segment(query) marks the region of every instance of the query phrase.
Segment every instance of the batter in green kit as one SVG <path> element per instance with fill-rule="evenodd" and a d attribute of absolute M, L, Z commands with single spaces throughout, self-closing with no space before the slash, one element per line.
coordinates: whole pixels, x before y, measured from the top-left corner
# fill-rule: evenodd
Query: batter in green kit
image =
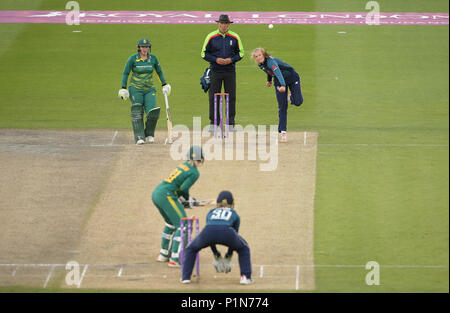
<path fill-rule="evenodd" d="M 135 143 L 139 145 L 145 143 L 145 139 L 149 143 L 154 142 L 154 134 L 157 122 L 160 112 L 160 108 L 156 106 L 156 90 L 153 83 L 153 75 L 155 71 L 163 87 L 163 93 L 169 95 L 171 89 L 170 85 L 166 83 L 165 78 L 158 60 L 156 56 L 150 53 L 151 47 L 150 41 L 146 38 L 141 38 L 138 43 L 138 53 L 131 55 L 128 60 L 125 66 L 122 77 L 122 87 L 119 92 L 119 97 L 123 99 L 130 97 L 131 103 L 131 119 Z M 126 89 L 128 78 L 130 74 L 129 89 Z M 146 116 L 144 127 L 144 111 Z"/>
<path fill-rule="evenodd" d="M 199 177 L 200 175 L 197 167 L 204 163 L 204 156 L 201 147 L 192 146 L 188 154 L 188 161 L 181 164 L 174 169 L 165 180 L 156 187 L 152 194 L 152 200 L 162 216 L 165 222 L 165 226 L 162 233 L 162 238 L 160 254 L 158 256 L 157 261 L 164 262 L 169 262 L 169 267 L 179 267 L 180 231 L 180 219 L 187 216 L 185 212 L 184 207 L 178 200 L 187 203 L 193 203 L 193 198 L 190 197 L 189 190 Z"/>

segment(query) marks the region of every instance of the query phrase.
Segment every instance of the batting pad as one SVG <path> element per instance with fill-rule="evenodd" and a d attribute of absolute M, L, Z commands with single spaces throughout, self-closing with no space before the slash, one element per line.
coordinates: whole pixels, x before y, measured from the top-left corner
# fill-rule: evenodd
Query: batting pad
<path fill-rule="evenodd" d="M 155 130 L 160 114 L 160 107 L 157 107 L 149 111 L 146 118 L 145 134 L 146 138 L 147 136 L 151 136 L 154 137 Z"/>
<path fill-rule="evenodd" d="M 144 129 L 143 116 L 144 112 L 142 104 L 134 103 L 133 103 L 131 107 L 131 119 L 135 142 L 136 142 L 141 139 L 145 141 L 145 134 Z"/>

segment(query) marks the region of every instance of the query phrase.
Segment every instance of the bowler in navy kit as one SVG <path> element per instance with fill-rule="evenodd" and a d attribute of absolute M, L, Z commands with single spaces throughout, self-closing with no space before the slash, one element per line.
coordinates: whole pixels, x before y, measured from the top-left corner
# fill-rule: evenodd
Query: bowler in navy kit
<path fill-rule="evenodd" d="M 224 259 L 230 261 L 234 250 L 238 253 L 241 279 L 240 284 L 249 284 L 253 283 L 251 276 L 252 272 L 251 265 L 250 249 L 247 243 L 238 233 L 240 222 L 240 218 L 234 209 L 234 200 L 230 191 L 222 191 L 217 198 L 217 207 L 213 209 L 207 214 L 206 225 L 200 233 L 186 248 L 182 267 L 182 277 L 181 281 L 189 284 L 195 262 L 196 254 L 202 249 L 209 246 L 214 254 L 215 258 L 220 258 L 220 253 L 216 247 L 217 243 L 229 247 Z"/>
<path fill-rule="evenodd" d="M 279 109 L 279 121 L 278 130 L 281 134 L 281 142 L 286 142 L 287 120 L 288 99 L 287 88 L 291 91 L 290 100 L 292 105 L 299 106 L 303 103 L 303 97 L 301 89 L 301 83 L 299 74 L 295 70 L 294 68 L 280 59 L 270 56 L 264 48 L 255 48 L 252 53 L 252 57 L 261 69 L 267 74 L 267 87 L 272 87 L 272 78 L 274 79 L 275 91 Z"/>

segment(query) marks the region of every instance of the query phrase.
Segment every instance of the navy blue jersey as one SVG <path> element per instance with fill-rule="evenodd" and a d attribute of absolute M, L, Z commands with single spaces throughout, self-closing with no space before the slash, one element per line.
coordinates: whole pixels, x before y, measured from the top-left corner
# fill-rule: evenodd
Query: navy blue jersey
<path fill-rule="evenodd" d="M 272 57 L 267 57 L 263 63 L 258 65 L 263 71 L 267 73 L 267 81 L 271 82 L 273 77 L 275 77 L 275 85 L 280 86 L 285 86 L 290 83 L 292 79 L 296 77 L 294 68 L 280 59 Z"/>
<path fill-rule="evenodd" d="M 220 208 L 215 208 L 209 211 L 206 218 L 206 226 L 211 225 L 225 225 L 234 228 L 238 233 L 240 224 L 240 218 L 238 214 L 231 208 L 225 207 L 218 207 Z"/>
<path fill-rule="evenodd" d="M 209 62 L 211 70 L 218 72 L 235 72 L 235 63 L 241 60 L 244 55 L 244 49 L 240 38 L 238 34 L 231 31 L 229 31 L 225 34 L 220 33 L 217 29 L 216 31 L 212 32 L 206 36 L 201 53 L 202 58 Z M 216 58 L 231 58 L 232 63 L 225 65 L 220 65 L 216 63 Z"/>

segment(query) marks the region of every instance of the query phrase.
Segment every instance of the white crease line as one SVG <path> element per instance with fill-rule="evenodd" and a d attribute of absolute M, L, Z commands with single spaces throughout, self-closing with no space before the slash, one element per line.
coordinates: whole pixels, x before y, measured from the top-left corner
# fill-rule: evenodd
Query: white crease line
<path fill-rule="evenodd" d="M 86 264 L 83 271 L 77 286 L 77 288 L 80 288 L 84 277 L 86 273 L 88 266 L 87 264 Z"/>
<path fill-rule="evenodd" d="M 117 275 L 97 274 L 91 274 L 92 270 L 92 267 L 89 274 L 85 276 L 91 278 L 89 279 L 98 278 L 117 278 L 121 279 L 146 278 L 166 278 L 169 276 L 167 275 L 145 274 L 137 274 L 135 275 L 131 274 L 127 275 L 123 274 L 121 277 L 117 277 Z M 44 276 L 41 274 L 35 273 L 37 274 L 28 274 L 20 275 L 20 278 L 41 278 Z M 4 275 L 0 274 L 0 278 L 6 277 L 10 277 L 10 275 Z M 292 277 L 292 275 L 290 276 L 285 276 L 288 277 Z M 272 276 L 267 276 L 270 277 Z"/>
<path fill-rule="evenodd" d="M 18 267 L 15 267 L 12 273 L 12 276 L 15 277 Z"/>
<path fill-rule="evenodd" d="M 264 269 L 262 264 L 260 267 L 260 276 L 258 277 L 263 278 L 263 273 Z"/>
<path fill-rule="evenodd" d="M 123 276 L 122 275 L 123 270 L 123 266 L 121 266 L 117 275 L 119 277 Z"/>
<path fill-rule="evenodd" d="M 448 268 L 448 266 L 432 265 L 381 265 L 380 263 L 380 268 L 395 268 L 404 269 L 411 268 L 436 269 L 443 269 Z M 301 265 L 305 267 L 328 268 L 359 268 L 364 267 L 365 269 L 365 265 L 323 265 L 318 264 L 314 265 Z"/>
<path fill-rule="evenodd" d="M 319 143 L 319 146 L 379 146 L 384 147 L 382 146 L 391 147 L 447 147 L 450 145 L 446 144 L 342 144 L 338 143 L 334 144 L 330 143 Z"/>
<path fill-rule="evenodd" d="M 43 263 L 39 264 L 17 264 L 11 263 L 13 264 L 0 264 L 0 266 L 9 267 L 18 267 L 16 268 L 23 267 L 43 267 L 60 266 L 66 266 L 66 264 L 47 264 Z"/>
<path fill-rule="evenodd" d="M 296 277 L 295 290 L 299 290 L 299 281 L 300 267 L 301 266 L 297 265 L 296 270 Z"/>
<path fill-rule="evenodd" d="M 43 289 L 44 287 L 45 289 L 47 285 L 50 280 L 51 277 L 54 271 L 55 267 L 56 266 L 52 266 L 50 271 L 44 283 Z"/>
<path fill-rule="evenodd" d="M 298 266 L 307 267 L 365 267 L 365 265 L 343 264 L 280 264 L 255 264 L 255 266 L 274 267 L 294 267 Z M 38 264 L 24 264 L 11 263 L 7 264 L 0 264 L 0 267 L 16 267 L 17 269 L 21 267 L 57 267 L 61 266 L 65 268 L 66 264 L 48 264 L 44 263 Z M 88 264 L 79 264 L 81 265 L 95 267 L 115 267 L 120 268 L 120 266 L 135 267 L 151 267 L 151 264 Z M 385 267 L 408 268 L 447 268 L 450 266 L 444 265 L 384 265 L 380 264 L 380 267 Z"/>
<path fill-rule="evenodd" d="M 283 265 L 281 264 L 265 264 L 264 267 L 285 268 L 301 266 L 301 267 L 324 268 L 365 268 L 365 265 L 355 265 L 349 264 L 351 265 L 341 264 L 302 264 L 298 265 L 288 264 Z M 384 265 L 380 264 L 380 268 L 398 268 L 402 269 L 406 268 L 410 268 L 439 269 L 448 269 L 450 266 L 442 265 Z M 255 264 L 255 266 L 263 266 L 259 265 Z"/>
<path fill-rule="evenodd" d="M 20 143 L 16 144 L 10 143 L 0 143 L 0 146 L 10 146 L 17 147 L 15 146 L 24 147 L 54 147 L 58 148 L 71 147 L 115 147 L 127 146 L 127 144 L 82 144 L 78 145 L 70 144 L 36 144 Z"/>
<path fill-rule="evenodd" d="M 88 146 L 93 147 L 119 147 L 126 146 L 128 145 L 122 144 L 92 144 Z"/>
<path fill-rule="evenodd" d="M 307 141 L 307 132 L 304 132 L 304 145 L 306 145 Z"/>
<path fill-rule="evenodd" d="M 345 264 L 282 264 L 254 264 L 254 266 L 259 267 L 267 267 L 284 268 L 301 266 L 302 267 L 312 267 L 335 268 L 354 268 L 365 267 L 365 265 Z M 85 264 L 80 264 L 80 266 L 84 266 L 84 272 L 86 271 L 88 266 L 95 267 L 108 268 L 115 267 L 119 268 L 124 266 L 141 268 L 142 267 L 152 267 L 151 264 Z M 440 269 L 447 269 L 450 267 L 447 265 L 384 265 L 380 264 L 380 268 L 417 268 Z M 21 264 L 12 263 L 8 264 L 0 264 L 0 267 L 15 267 L 14 271 L 18 270 L 21 267 L 65 267 L 67 264 Z"/>
<path fill-rule="evenodd" d="M 112 146 L 113 145 L 116 138 L 118 134 L 118 131 L 116 130 L 113 136 L 111 143 L 108 145 Z"/>

